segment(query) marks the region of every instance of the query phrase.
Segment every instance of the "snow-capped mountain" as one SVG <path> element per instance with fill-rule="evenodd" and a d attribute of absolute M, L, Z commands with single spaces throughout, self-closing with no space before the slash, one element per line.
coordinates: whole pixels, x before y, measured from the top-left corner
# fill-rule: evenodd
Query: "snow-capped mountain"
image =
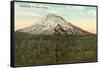
<path fill-rule="evenodd" d="M 23 29 L 17 30 L 20 32 L 25 32 L 31 34 L 36 34 L 34 35 L 39 34 L 51 35 L 56 34 L 61 34 L 74 35 L 85 35 L 90 33 L 86 31 L 68 22 L 64 19 L 61 17 L 54 14 L 48 14 L 46 17 L 40 20 L 35 24 L 29 27 L 27 27 Z"/>

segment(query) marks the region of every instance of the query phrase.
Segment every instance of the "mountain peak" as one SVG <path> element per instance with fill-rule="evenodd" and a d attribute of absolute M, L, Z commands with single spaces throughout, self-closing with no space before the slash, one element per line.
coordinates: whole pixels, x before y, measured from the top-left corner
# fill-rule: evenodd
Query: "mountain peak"
<path fill-rule="evenodd" d="M 50 13 L 46 16 L 56 16 L 56 14 Z"/>
<path fill-rule="evenodd" d="M 46 16 L 49 17 L 58 17 L 58 15 L 51 13 L 50 13 Z"/>

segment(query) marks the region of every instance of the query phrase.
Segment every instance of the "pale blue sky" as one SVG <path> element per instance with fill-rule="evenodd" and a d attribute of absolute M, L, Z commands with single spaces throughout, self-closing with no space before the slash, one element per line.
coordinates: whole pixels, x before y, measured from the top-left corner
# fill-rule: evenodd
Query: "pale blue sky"
<path fill-rule="evenodd" d="M 96 7 L 82 6 L 67 5 L 63 5 L 51 4 L 43 4 L 29 3 L 16 2 L 16 11 L 17 13 L 16 14 L 19 18 L 24 16 L 24 18 L 27 17 L 29 18 L 33 16 L 44 16 L 48 14 L 49 13 L 53 13 L 63 17 L 67 19 L 76 17 L 79 18 L 86 18 L 95 19 L 96 17 L 95 18 L 96 14 Z M 22 7 L 23 6 L 37 6 L 37 5 L 41 6 L 45 6 L 49 9 L 43 8 L 36 8 Z"/>

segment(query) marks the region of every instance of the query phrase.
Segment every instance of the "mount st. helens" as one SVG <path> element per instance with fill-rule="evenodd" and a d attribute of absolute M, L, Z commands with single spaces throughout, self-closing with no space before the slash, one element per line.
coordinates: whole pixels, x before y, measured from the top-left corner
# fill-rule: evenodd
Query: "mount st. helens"
<path fill-rule="evenodd" d="M 25 28 L 17 30 L 15 33 L 15 49 L 16 53 L 15 60 L 17 62 L 15 62 L 17 66 L 37 65 L 59 64 L 71 63 L 82 62 L 95 62 L 97 61 L 96 48 L 97 50 L 96 42 L 97 42 L 96 38 L 96 34 L 93 34 L 82 29 L 68 22 L 64 19 L 61 17 L 54 14 L 48 14 L 47 16 L 42 18 L 41 20 L 40 17 L 37 23 Z"/>
<path fill-rule="evenodd" d="M 40 20 L 35 24 L 31 26 L 27 27 L 23 29 L 17 30 L 19 32 L 23 32 L 31 34 L 37 35 L 41 34 L 46 35 L 61 34 L 74 35 L 82 35 L 93 34 L 80 28 L 68 22 L 64 19 L 61 17 L 54 14 L 48 14 L 46 17 Z"/>

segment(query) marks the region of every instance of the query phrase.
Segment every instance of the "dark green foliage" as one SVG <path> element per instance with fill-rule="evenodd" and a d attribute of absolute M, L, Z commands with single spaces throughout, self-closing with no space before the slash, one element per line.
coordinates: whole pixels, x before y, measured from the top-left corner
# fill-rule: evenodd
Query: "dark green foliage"
<path fill-rule="evenodd" d="M 21 32 L 15 32 L 15 38 L 16 54 L 16 65 L 18 66 L 35 65 L 46 64 L 50 64 L 67 63 L 84 62 L 96 61 L 96 35 L 80 35 L 82 36 L 76 35 L 78 36 L 72 35 L 33 35 Z"/>

